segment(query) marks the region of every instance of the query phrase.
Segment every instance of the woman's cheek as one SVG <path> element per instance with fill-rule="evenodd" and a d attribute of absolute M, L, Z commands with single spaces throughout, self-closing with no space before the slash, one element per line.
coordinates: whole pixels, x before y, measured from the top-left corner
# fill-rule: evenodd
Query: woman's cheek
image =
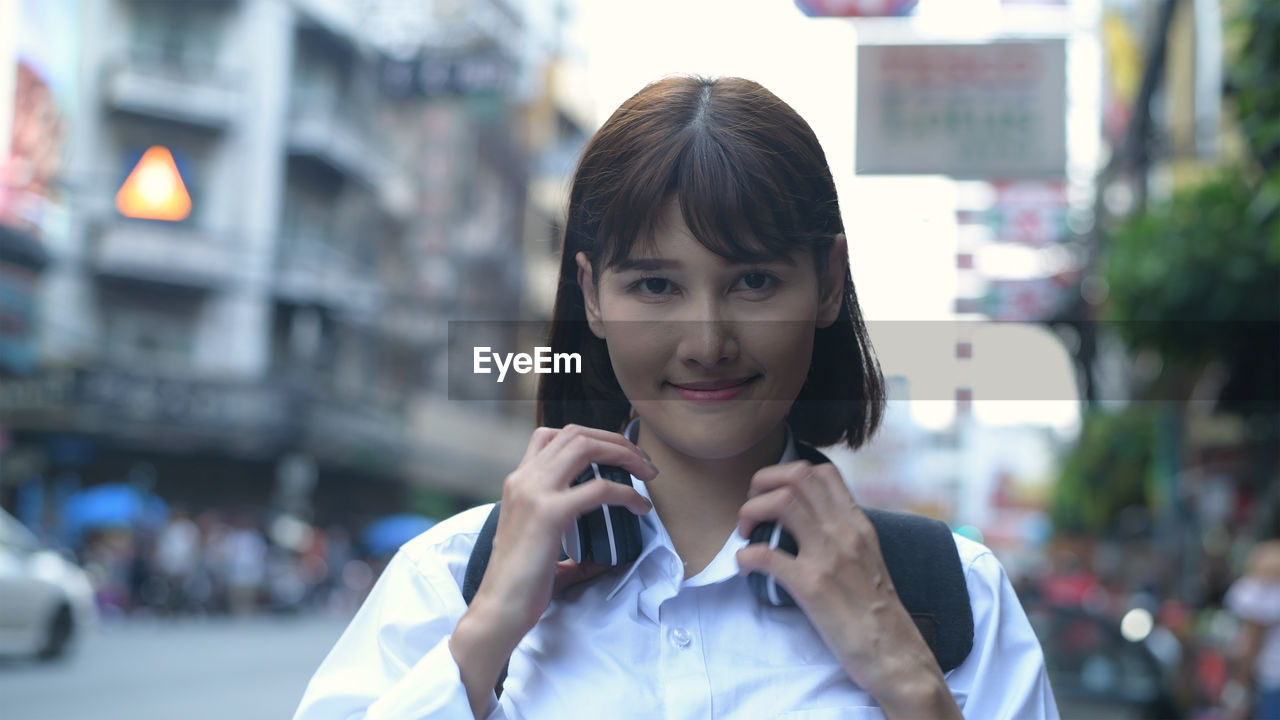
<path fill-rule="evenodd" d="M 760 324 L 773 331 L 766 337 L 762 337 L 754 342 L 754 346 L 769 354 L 767 362 L 774 377 L 776 392 L 780 395 L 775 399 L 790 401 L 797 395 L 805 380 L 812 359 L 813 345 L 813 324 L 793 321 L 778 321 Z"/>
<path fill-rule="evenodd" d="M 623 333 L 612 335 L 608 346 L 614 372 L 624 393 L 632 401 L 650 399 L 656 394 L 662 380 L 661 370 L 663 366 L 656 361 L 651 348 L 642 336 L 627 337 L 624 330 Z"/>

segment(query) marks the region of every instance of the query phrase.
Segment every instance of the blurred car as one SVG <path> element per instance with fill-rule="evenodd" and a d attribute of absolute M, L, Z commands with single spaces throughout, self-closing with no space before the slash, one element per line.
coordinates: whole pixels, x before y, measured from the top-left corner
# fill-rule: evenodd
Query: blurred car
<path fill-rule="evenodd" d="M 35 536 L 14 517 L 0 509 L 0 655 L 33 655 L 43 660 L 51 660 L 64 656 L 79 636 L 98 622 L 92 585 L 86 573 L 78 566 L 56 551 L 42 547 Z"/>
<path fill-rule="evenodd" d="M 1080 608 L 1043 604 L 1027 606 L 1026 611 L 1044 651 L 1046 665 L 1063 720 L 1172 720 L 1182 717 L 1172 693 L 1173 669 L 1160 661 L 1144 639 L 1128 640 L 1115 621 Z"/>

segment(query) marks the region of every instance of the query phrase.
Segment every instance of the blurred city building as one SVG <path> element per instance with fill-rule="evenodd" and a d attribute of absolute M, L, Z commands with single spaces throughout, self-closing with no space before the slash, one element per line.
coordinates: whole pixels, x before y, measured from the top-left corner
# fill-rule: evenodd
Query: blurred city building
<path fill-rule="evenodd" d="M 194 507 L 225 505 L 273 509 L 322 522 L 353 522 L 412 506 L 438 514 L 493 497 L 526 444 L 533 408 L 512 389 L 476 403 L 449 403 L 443 364 L 449 319 L 517 320 L 546 314 L 526 298 L 526 255 L 545 255 L 556 224 L 556 199 L 541 191 L 588 131 L 554 94 L 562 7 L 540 3 L 340 0 L 84 0 L 72 3 L 0 1 L 0 77 L 18 77 L 16 93 L 0 83 L 0 95 L 16 141 L 43 82 L 53 88 L 51 112 L 32 117 L 53 123 L 30 131 L 52 145 L 51 171 L 17 187 L 24 167 L 7 162 L 0 229 L 0 503 L 18 507 L 28 524 L 50 521 L 63 495 L 107 481 L 144 477 L 155 494 Z"/>

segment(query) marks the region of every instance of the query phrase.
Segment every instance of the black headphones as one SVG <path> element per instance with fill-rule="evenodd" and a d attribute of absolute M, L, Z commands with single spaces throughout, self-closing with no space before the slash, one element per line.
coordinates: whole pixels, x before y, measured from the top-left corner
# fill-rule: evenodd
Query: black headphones
<path fill-rule="evenodd" d="M 604 505 L 580 516 L 561 537 L 565 556 L 579 562 L 587 559 L 598 565 L 621 565 L 635 561 L 639 556 L 643 546 L 639 517 L 623 506 Z M 779 607 L 795 606 L 794 600 L 773 576 L 753 571 L 748 577 L 748 583 L 756 596 L 766 604 Z M 767 543 L 770 548 L 780 548 L 794 555 L 798 553 L 798 546 L 791 534 L 774 522 L 763 522 L 752 531 L 749 541 Z M 594 463 L 570 485 L 574 486 L 599 477 L 631 487 L 630 472 L 618 467 Z"/>

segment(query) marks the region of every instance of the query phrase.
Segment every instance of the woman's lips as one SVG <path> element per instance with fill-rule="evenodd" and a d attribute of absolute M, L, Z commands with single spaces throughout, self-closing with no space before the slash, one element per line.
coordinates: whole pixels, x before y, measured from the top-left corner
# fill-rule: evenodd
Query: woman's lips
<path fill-rule="evenodd" d="M 731 399 L 737 395 L 759 376 L 752 376 L 747 378 L 691 383 L 687 386 L 671 383 L 678 393 L 685 399 L 693 402 L 704 403 L 722 402 Z"/>

